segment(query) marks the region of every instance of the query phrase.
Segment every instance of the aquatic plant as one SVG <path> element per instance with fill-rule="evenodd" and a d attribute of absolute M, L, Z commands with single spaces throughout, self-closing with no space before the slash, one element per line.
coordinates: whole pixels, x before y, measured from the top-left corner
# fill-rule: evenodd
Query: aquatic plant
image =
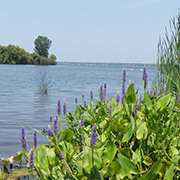
<path fill-rule="evenodd" d="M 47 73 L 48 72 L 44 72 L 43 75 L 40 71 L 38 75 L 37 74 L 37 78 L 39 89 L 39 93 L 45 95 L 47 94 L 49 89 L 52 87 L 51 82 L 51 80 L 48 80 Z"/>
<path fill-rule="evenodd" d="M 173 17 L 170 21 L 170 36 L 169 34 L 166 27 L 164 38 L 160 38 L 158 45 L 158 58 L 155 67 L 157 70 L 154 85 L 158 91 L 160 88 L 162 83 L 166 86 L 167 90 L 177 97 L 180 90 L 180 40 L 180 13 L 178 13 L 177 16 Z"/>
<path fill-rule="evenodd" d="M 125 89 L 126 75 L 126 69 L 124 67 L 123 72 L 123 76 L 122 89 L 122 100 L 121 98 L 122 103 L 124 103 L 125 93 Z"/>

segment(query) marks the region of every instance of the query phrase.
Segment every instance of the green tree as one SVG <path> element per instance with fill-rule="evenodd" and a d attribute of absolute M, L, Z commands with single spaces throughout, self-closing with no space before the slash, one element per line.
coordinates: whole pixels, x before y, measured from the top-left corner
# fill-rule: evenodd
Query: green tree
<path fill-rule="evenodd" d="M 52 41 L 45 36 L 38 36 L 35 40 L 34 42 L 35 46 L 34 51 L 41 56 L 48 57 L 48 53 L 49 55 L 48 51 L 52 43 Z"/>
<path fill-rule="evenodd" d="M 180 13 L 178 13 L 177 16 L 173 17 L 170 21 L 170 30 L 171 34 L 169 36 L 167 29 L 166 29 L 164 38 L 160 38 L 158 46 L 158 59 L 156 63 L 156 67 L 157 71 L 154 85 L 156 89 L 160 90 L 161 88 L 161 84 L 163 84 L 167 90 L 177 96 L 180 90 Z"/>

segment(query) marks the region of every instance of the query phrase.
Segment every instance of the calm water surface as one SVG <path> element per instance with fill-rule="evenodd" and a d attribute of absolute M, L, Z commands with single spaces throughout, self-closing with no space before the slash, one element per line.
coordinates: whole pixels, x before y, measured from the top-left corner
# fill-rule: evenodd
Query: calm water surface
<path fill-rule="evenodd" d="M 107 83 L 107 97 L 115 97 L 119 91 L 121 95 L 122 85 L 122 80 L 123 68 L 125 67 L 127 71 L 126 80 L 126 88 L 127 88 L 130 80 L 135 82 L 135 88 L 139 90 L 139 94 L 143 94 L 143 87 L 142 77 L 144 64 L 124 64 L 102 63 L 65 63 L 61 62 L 54 66 L 19 65 L 0 65 L 0 152 L 1 156 L 6 157 L 10 155 L 15 155 L 17 151 L 21 149 L 21 128 L 24 126 L 26 130 L 26 134 L 29 150 L 33 144 L 33 130 L 26 127 L 28 126 L 40 130 L 44 127 L 48 128 L 49 120 L 50 115 L 56 116 L 57 103 L 57 99 L 60 98 L 62 102 L 65 97 L 67 105 L 67 111 L 74 112 L 75 105 L 74 98 L 78 97 L 78 104 L 81 104 L 82 100 L 81 98 L 83 93 L 85 95 L 85 99 L 88 103 L 90 99 L 90 91 L 93 90 L 94 97 L 98 97 L 98 87 L 105 82 Z M 39 83 L 38 75 L 45 73 L 47 73 L 47 77 L 51 82 L 52 87 L 49 90 L 48 94 L 44 96 L 38 93 Z M 148 89 L 151 90 L 151 85 L 154 78 L 154 64 L 147 64 L 148 78 Z M 39 135 L 38 140 L 39 143 L 47 143 L 47 140 L 43 137 Z M 62 118 L 62 122 L 66 120 Z"/>

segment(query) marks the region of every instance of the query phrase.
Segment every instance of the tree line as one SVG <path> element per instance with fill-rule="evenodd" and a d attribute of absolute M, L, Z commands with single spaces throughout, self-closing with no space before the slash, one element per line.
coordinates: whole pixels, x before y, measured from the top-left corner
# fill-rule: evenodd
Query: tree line
<path fill-rule="evenodd" d="M 56 60 L 56 56 L 53 54 L 52 54 L 48 57 L 49 54 L 48 51 L 51 45 L 52 41 L 47 38 L 48 37 L 42 36 L 38 36 L 38 37 L 34 42 L 35 46 L 34 51 L 36 52 L 30 53 L 29 53 L 22 48 L 21 48 L 18 46 L 13 45 L 9 44 L 8 46 L 1 46 L 0 44 L 0 64 L 26 64 L 45 65 L 55 65 L 57 64 Z"/>

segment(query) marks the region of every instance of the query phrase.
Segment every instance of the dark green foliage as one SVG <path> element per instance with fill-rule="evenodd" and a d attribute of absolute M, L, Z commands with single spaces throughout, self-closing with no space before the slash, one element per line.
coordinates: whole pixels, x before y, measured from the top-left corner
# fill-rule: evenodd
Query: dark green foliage
<path fill-rule="evenodd" d="M 178 15 L 171 20 L 170 21 L 170 30 L 171 34 L 169 36 L 167 29 L 166 29 L 165 33 L 165 37 L 159 40 L 158 49 L 158 59 L 156 65 L 157 71 L 155 81 L 155 85 L 156 89 L 160 89 L 161 85 L 161 83 L 165 85 L 166 90 L 167 90 L 177 96 L 180 90 L 180 13 L 178 13 Z"/>
<path fill-rule="evenodd" d="M 56 63 L 56 61 L 55 60 L 51 58 L 47 58 L 39 55 L 37 53 L 33 53 L 31 54 L 26 51 L 22 48 L 18 47 L 20 46 L 16 46 L 9 44 L 11 45 L 5 46 L 1 46 L 0 44 L 0 64 L 27 64 L 44 65 L 55 65 Z"/>
<path fill-rule="evenodd" d="M 49 55 L 48 51 L 52 43 L 52 41 L 45 36 L 38 36 L 35 40 L 34 42 L 35 46 L 34 51 L 41 56 L 48 57 L 48 53 Z"/>

